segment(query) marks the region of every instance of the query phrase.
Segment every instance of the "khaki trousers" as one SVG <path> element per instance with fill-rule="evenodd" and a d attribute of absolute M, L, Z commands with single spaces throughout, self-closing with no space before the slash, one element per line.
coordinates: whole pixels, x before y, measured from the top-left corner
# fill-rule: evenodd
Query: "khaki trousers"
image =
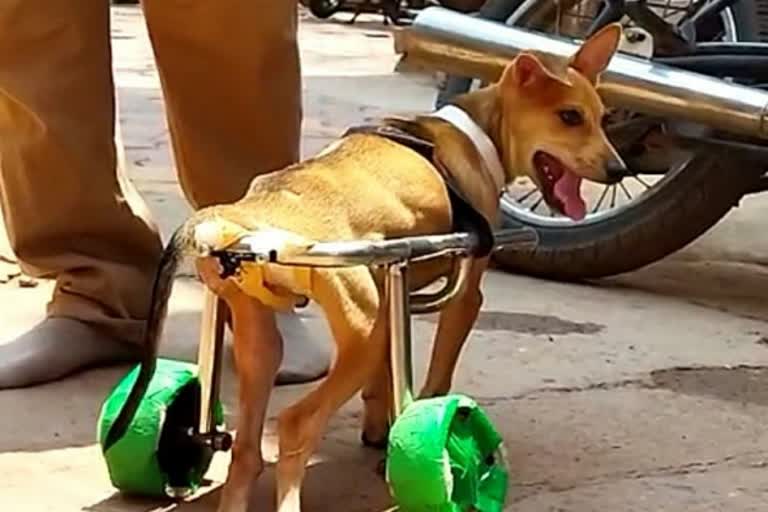
<path fill-rule="evenodd" d="M 140 341 L 154 274 L 162 247 L 158 233 L 141 198 L 118 170 L 115 142 L 115 103 L 111 62 L 108 0 L 1 0 L 0 5 L 0 202 L 11 244 L 25 272 L 38 277 L 56 279 L 55 293 L 47 308 L 50 316 L 68 316 L 91 322 L 124 340 Z M 144 11 L 162 84 L 178 177 L 187 199 L 197 208 L 215 203 L 234 201 L 243 195 L 253 177 L 297 161 L 299 154 L 301 111 L 301 84 L 297 41 L 297 6 L 295 0 L 144 0 Z"/>

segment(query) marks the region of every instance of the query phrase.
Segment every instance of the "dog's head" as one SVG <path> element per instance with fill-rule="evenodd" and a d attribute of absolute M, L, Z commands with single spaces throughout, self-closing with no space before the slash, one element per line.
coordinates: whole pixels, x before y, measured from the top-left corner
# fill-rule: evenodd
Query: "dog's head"
<path fill-rule="evenodd" d="M 522 52 L 508 65 L 497 85 L 501 96 L 502 115 L 501 124 L 501 139 L 512 142 L 502 150 L 509 181 L 515 178 L 514 173 L 524 172 L 537 184 L 549 206 L 575 220 L 585 217 L 586 208 L 580 189 L 582 178 L 607 184 L 617 181 L 625 169 L 622 160 L 607 138 L 602 125 L 605 109 L 595 87 L 599 78 L 617 49 L 621 35 L 621 25 L 613 24 L 604 28 L 588 39 L 566 65 L 549 62 L 547 58 L 531 52 Z"/>

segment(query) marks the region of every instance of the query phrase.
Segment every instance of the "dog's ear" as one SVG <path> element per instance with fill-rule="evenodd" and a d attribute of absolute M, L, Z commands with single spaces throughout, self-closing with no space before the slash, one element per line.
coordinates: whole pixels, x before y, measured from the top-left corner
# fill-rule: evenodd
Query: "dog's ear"
<path fill-rule="evenodd" d="M 512 86 L 518 88 L 540 87 L 546 81 L 553 80 L 561 83 L 565 85 L 570 85 L 566 80 L 558 76 L 551 71 L 542 63 L 540 59 L 531 53 L 520 52 L 505 69 L 500 80 L 501 86 Z"/>
<path fill-rule="evenodd" d="M 622 26 L 618 23 L 613 23 L 604 27 L 585 41 L 577 52 L 570 60 L 569 65 L 578 71 L 593 83 L 596 83 L 600 75 L 607 67 L 611 59 L 619 46 L 622 34 Z"/>

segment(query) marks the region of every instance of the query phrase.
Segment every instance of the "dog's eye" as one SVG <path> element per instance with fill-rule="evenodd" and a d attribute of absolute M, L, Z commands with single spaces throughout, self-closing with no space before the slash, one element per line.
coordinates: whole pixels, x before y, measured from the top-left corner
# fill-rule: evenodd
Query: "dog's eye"
<path fill-rule="evenodd" d="M 564 109 L 557 112 L 560 118 L 565 125 L 574 127 L 584 124 L 584 119 L 582 115 L 578 110 L 574 109 Z"/>

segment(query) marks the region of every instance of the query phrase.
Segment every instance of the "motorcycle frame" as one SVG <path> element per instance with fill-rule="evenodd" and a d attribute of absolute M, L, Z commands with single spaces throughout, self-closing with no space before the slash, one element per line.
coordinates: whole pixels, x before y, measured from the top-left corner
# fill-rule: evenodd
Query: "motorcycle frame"
<path fill-rule="evenodd" d="M 741 84 L 764 88 L 768 88 L 768 43 L 695 42 L 695 35 L 706 23 L 726 9 L 744 0 L 715 0 L 707 7 L 687 15 L 680 26 L 670 24 L 651 11 L 645 0 L 603 0 L 603 10 L 599 12 L 586 35 L 592 34 L 608 24 L 627 16 L 652 35 L 655 43 L 662 41 L 661 48 L 657 47 L 651 60 L 683 69 L 719 78 L 730 78 Z M 528 26 L 540 24 L 551 11 L 552 3 L 540 0 L 488 0 L 476 14 L 481 18 L 518 26 Z M 560 0 L 560 4 L 568 8 L 576 0 Z M 691 3 L 689 7 L 698 5 L 706 0 Z"/>
<path fill-rule="evenodd" d="M 381 13 L 384 17 L 385 25 L 390 21 L 396 25 L 406 25 L 413 17 L 417 11 L 429 5 L 431 0 L 340 0 L 339 12 L 352 12 L 354 16 L 347 22 L 353 25 L 359 15 L 365 13 L 372 13 L 376 14 Z"/>

